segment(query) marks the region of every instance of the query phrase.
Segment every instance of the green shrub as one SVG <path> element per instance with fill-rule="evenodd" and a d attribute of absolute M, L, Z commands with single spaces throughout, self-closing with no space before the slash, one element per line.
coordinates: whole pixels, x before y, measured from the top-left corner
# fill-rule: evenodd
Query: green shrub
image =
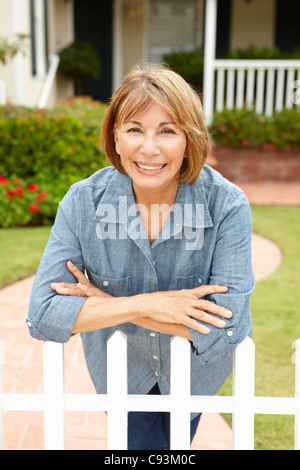
<path fill-rule="evenodd" d="M 228 145 L 234 147 L 259 146 L 263 146 L 267 143 L 272 144 L 281 149 L 289 149 L 293 148 L 300 149 L 300 113 L 296 108 L 292 109 L 285 109 L 281 112 L 275 113 L 269 117 L 262 115 L 256 114 L 254 110 L 245 108 L 238 110 L 225 110 L 219 113 L 215 113 L 210 129 L 216 144 Z"/>
<path fill-rule="evenodd" d="M 27 223 L 49 223 L 54 219 L 58 203 L 73 183 L 89 176 L 107 164 L 103 150 L 99 144 L 99 133 L 106 106 L 90 99 L 74 99 L 49 110 L 39 110 L 12 106 L 0 107 L 0 175 L 12 184 L 12 176 L 23 181 L 23 188 L 32 182 L 47 190 L 48 198 L 39 215 L 29 218 L 24 205 L 24 198 L 14 198 L 9 202 L 3 194 L 3 184 L 1 190 L 1 214 L 8 214 L 9 210 L 16 215 L 6 218 L 6 222 L 1 221 L 0 226 L 23 225 Z M 25 210 L 26 217 L 22 215 Z M 5 194 L 13 189 L 8 189 Z"/>
<path fill-rule="evenodd" d="M 81 94 L 82 83 L 82 79 L 86 77 L 92 77 L 97 78 L 101 72 L 101 64 L 98 55 L 90 43 L 75 41 L 63 49 L 59 53 L 60 59 L 58 71 L 63 74 L 68 80 L 74 80 L 77 94 Z"/>
<path fill-rule="evenodd" d="M 203 75 L 204 55 L 202 49 L 196 49 L 192 51 L 175 51 L 164 55 L 163 60 L 170 68 L 178 73 L 191 85 L 199 91 L 197 92 L 202 92 L 203 88 Z"/>

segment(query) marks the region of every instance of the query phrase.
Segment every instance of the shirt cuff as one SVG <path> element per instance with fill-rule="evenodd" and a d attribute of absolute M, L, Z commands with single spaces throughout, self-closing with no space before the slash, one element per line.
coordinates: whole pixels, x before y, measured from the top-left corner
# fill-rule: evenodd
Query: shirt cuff
<path fill-rule="evenodd" d="M 65 296 L 55 295 L 52 299 L 50 304 L 37 325 L 36 325 L 30 317 L 26 321 L 31 336 L 38 340 L 49 341 L 54 341 L 60 343 L 66 343 L 72 335 L 71 332 L 78 315 L 86 299 L 85 297 Z"/>

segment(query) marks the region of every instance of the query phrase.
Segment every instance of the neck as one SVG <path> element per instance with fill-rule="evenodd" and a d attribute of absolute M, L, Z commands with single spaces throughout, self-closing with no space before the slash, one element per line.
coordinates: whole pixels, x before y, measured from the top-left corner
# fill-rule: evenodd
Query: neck
<path fill-rule="evenodd" d="M 147 209 L 151 209 L 151 205 L 159 205 L 166 204 L 171 207 L 175 203 L 178 187 L 178 183 L 173 187 L 168 189 L 168 191 L 163 191 L 160 189 L 156 191 L 151 189 L 147 190 L 137 188 L 133 188 L 136 202 L 138 204 L 144 205 Z"/>

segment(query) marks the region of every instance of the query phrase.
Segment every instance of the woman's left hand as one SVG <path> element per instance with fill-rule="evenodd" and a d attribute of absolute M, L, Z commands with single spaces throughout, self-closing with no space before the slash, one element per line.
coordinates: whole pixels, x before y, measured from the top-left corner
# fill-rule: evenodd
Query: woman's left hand
<path fill-rule="evenodd" d="M 64 283 L 66 282 L 52 283 L 51 288 L 59 294 L 62 295 L 74 296 L 89 297 L 93 296 L 106 297 L 112 297 L 107 293 L 91 284 L 83 273 L 70 261 L 67 261 L 67 269 L 71 272 L 78 282 L 77 284 L 73 283 Z"/>

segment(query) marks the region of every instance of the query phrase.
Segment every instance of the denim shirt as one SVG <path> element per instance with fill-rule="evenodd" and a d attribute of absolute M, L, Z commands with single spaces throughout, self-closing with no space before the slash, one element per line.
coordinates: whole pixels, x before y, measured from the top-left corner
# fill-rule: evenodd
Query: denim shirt
<path fill-rule="evenodd" d="M 206 164 L 195 184 L 180 182 L 176 198 L 177 216 L 170 216 L 158 238 L 150 245 L 135 205 L 131 179 L 110 167 L 104 168 L 85 180 L 73 185 L 60 204 L 52 231 L 35 278 L 30 301 L 27 323 L 31 336 L 39 340 L 65 343 L 70 339 L 72 327 L 86 298 L 59 295 L 50 288 L 52 282 L 77 282 L 66 267 L 67 260 L 71 260 L 81 271 L 86 272 L 91 283 L 114 296 L 130 296 L 141 293 L 179 289 L 189 289 L 201 285 L 218 283 L 229 287 L 227 294 L 211 294 L 208 299 L 231 310 L 233 315 L 223 330 L 209 324 L 210 333 L 205 335 L 191 329 L 191 394 L 214 395 L 231 373 L 233 353 L 238 344 L 252 333 L 249 301 L 255 285 L 251 262 L 251 215 L 248 202 L 243 192 Z M 87 365 L 97 393 L 106 393 L 106 341 L 115 330 L 120 330 L 127 335 L 128 359 L 128 393 L 146 394 L 157 382 L 162 394 L 170 393 L 170 335 L 159 333 L 128 323 L 81 334 Z"/>

